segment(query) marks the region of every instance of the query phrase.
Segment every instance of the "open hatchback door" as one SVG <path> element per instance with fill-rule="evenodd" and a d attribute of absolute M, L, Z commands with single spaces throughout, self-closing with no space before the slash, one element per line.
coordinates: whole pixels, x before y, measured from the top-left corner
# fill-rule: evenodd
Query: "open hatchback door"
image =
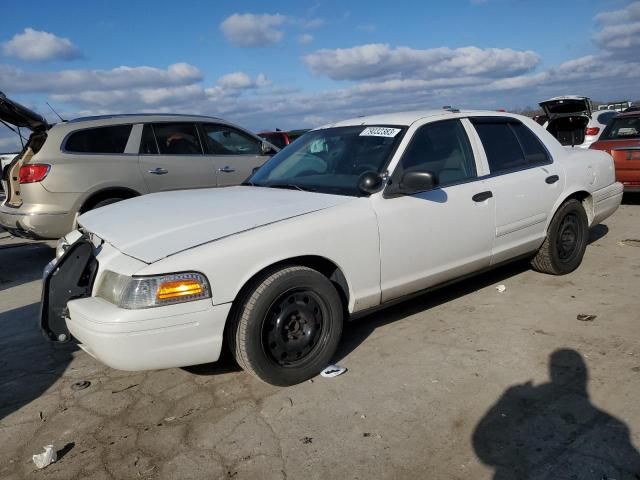
<path fill-rule="evenodd" d="M 12 207 L 18 207 L 23 203 L 20 197 L 19 180 L 19 173 L 21 166 L 27 163 L 33 156 L 43 145 L 47 135 L 47 131 L 50 127 L 45 118 L 22 105 L 8 98 L 4 93 L 0 92 L 0 121 L 11 126 L 22 128 L 27 128 L 32 131 L 27 143 L 21 152 L 4 168 L 0 170 L 0 179 L 3 189 L 6 193 L 5 205 Z"/>
<path fill-rule="evenodd" d="M 546 129 L 564 146 L 576 146 L 580 145 L 585 141 L 586 129 L 591 119 L 592 109 L 591 101 L 588 97 L 578 96 L 559 96 L 538 103 L 542 108 L 549 119 L 546 125 Z"/>
<path fill-rule="evenodd" d="M 591 100 L 587 97 L 577 96 L 561 96 L 540 102 L 539 104 L 546 114 L 550 119 L 556 116 L 570 114 L 591 116 L 592 110 Z"/>

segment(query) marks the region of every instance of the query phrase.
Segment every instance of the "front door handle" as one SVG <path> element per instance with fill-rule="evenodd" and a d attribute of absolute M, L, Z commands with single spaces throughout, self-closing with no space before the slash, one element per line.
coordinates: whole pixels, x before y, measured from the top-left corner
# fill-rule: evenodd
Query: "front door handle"
<path fill-rule="evenodd" d="M 557 182 L 558 180 L 559 182 L 559 176 L 557 175 L 551 175 L 545 179 L 545 182 L 548 184 L 552 184 Z"/>
<path fill-rule="evenodd" d="M 472 200 L 476 202 L 481 202 L 493 197 L 493 195 L 491 191 L 484 191 L 473 195 Z"/>
<path fill-rule="evenodd" d="M 226 167 L 220 168 L 218 170 L 219 172 L 228 173 L 236 172 L 235 171 L 235 169 L 234 169 L 229 166 L 224 166 Z"/>
<path fill-rule="evenodd" d="M 157 167 L 157 168 L 149 170 L 148 169 L 148 173 L 158 175 L 163 175 L 168 173 L 168 170 L 160 167 Z"/>

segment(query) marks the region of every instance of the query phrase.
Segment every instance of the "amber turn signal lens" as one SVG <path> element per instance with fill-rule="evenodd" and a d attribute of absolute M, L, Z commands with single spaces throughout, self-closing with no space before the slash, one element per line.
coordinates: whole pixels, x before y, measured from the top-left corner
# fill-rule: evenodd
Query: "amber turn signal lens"
<path fill-rule="evenodd" d="M 182 297 L 186 296 L 199 295 L 204 292 L 204 286 L 196 280 L 192 279 L 184 279 L 186 280 L 168 281 L 164 282 L 159 285 L 156 296 L 158 300 L 163 300 Z"/>

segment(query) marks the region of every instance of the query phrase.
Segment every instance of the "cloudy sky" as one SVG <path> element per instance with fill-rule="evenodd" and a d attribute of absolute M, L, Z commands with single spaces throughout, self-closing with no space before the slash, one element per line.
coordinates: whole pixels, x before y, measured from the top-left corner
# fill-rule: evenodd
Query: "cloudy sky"
<path fill-rule="evenodd" d="M 3 4 L 0 20 L 0 90 L 54 120 L 45 102 L 50 102 L 65 118 L 112 112 L 159 112 L 197 113 L 224 117 L 256 131 L 262 129 L 312 127 L 332 120 L 372 113 L 453 105 L 466 108 L 521 109 L 553 95 L 582 94 L 602 100 L 640 99 L 640 1 L 596 0 L 522 0 L 372 1 L 319 0 L 315 1 L 156 1 L 152 4 L 128 1 L 71 1 L 47 2 L 22 0 Z M 14 149 L 16 139 L 0 124 L 0 151 Z"/>

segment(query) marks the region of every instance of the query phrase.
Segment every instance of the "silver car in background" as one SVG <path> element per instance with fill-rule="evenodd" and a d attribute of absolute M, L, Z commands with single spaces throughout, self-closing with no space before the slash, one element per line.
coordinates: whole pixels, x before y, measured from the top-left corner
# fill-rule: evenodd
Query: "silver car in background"
<path fill-rule="evenodd" d="M 162 114 L 136 114 L 87 117 L 49 125 L 43 117 L 0 94 L 0 119 L 16 126 L 29 128 L 32 133 L 22 152 L 3 170 L 2 181 L 6 197 L 0 208 L 0 225 L 15 235 L 30 238 L 57 239 L 73 229 L 78 215 L 99 207 L 144 194 L 169 190 L 227 186 L 240 184 L 278 149 L 248 131 L 221 119 L 202 116 Z"/>

